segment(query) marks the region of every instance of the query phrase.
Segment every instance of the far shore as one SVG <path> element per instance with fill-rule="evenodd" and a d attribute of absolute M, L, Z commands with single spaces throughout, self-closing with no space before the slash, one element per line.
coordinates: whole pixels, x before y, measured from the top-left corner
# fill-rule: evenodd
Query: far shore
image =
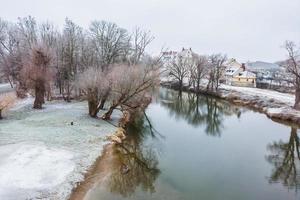
<path fill-rule="evenodd" d="M 292 124 L 300 127 L 300 111 L 295 110 L 292 106 L 294 100 L 293 95 L 274 91 L 265 89 L 253 88 L 239 87 L 223 85 L 216 91 L 209 91 L 203 86 L 199 88 L 201 89 L 197 92 L 195 88 L 185 85 L 182 87 L 182 91 L 183 91 L 208 95 L 218 98 L 226 100 L 236 105 L 244 106 L 256 111 L 266 114 L 267 116 L 275 121 L 285 123 Z M 179 89 L 175 81 L 162 81 L 160 86 L 170 88 L 175 90 L 179 90 Z"/>

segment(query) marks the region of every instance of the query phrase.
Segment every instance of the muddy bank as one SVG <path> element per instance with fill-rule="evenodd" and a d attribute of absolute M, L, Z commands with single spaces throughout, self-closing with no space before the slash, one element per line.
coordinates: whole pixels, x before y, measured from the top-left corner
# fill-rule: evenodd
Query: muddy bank
<path fill-rule="evenodd" d="M 289 103 L 282 100 L 277 99 L 273 98 L 269 98 L 265 96 L 254 95 L 243 92 L 221 88 L 217 91 L 207 91 L 205 87 L 201 87 L 199 91 L 197 91 L 193 87 L 183 86 L 182 91 L 197 93 L 207 95 L 226 100 L 236 105 L 244 106 L 256 111 L 266 114 L 270 118 L 275 120 L 284 122 L 293 123 L 300 125 L 300 111 L 293 109 Z M 169 82 L 161 82 L 161 86 L 169 88 L 176 90 L 179 90 L 178 85 L 173 82 Z"/>
<path fill-rule="evenodd" d="M 101 155 L 86 174 L 84 180 L 78 184 L 76 188 L 74 188 L 70 197 L 70 200 L 83 200 L 91 189 L 104 182 L 105 182 L 106 177 L 108 177 L 111 172 L 111 170 L 115 164 L 114 147 L 115 144 L 110 143 L 110 144 L 105 145 Z"/>

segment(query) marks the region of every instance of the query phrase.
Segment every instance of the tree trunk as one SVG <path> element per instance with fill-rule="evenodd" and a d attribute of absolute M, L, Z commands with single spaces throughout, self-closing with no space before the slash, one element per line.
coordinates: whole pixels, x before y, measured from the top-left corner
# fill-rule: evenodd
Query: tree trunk
<path fill-rule="evenodd" d="M 299 110 L 300 110 L 300 89 L 298 86 L 295 91 L 295 100 L 294 109 Z"/>
<path fill-rule="evenodd" d="M 0 120 L 3 119 L 2 114 L 2 109 L 0 109 Z"/>
<path fill-rule="evenodd" d="M 111 116 L 114 110 L 117 106 L 117 104 L 113 105 L 112 105 L 109 109 L 102 117 L 103 120 L 110 120 L 111 118 Z"/>
<path fill-rule="evenodd" d="M 94 118 L 96 118 L 99 111 L 98 103 L 95 101 L 88 101 L 89 115 Z"/>
<path fill-rule="evenodd" d="M 14 89 L 13 84 L 10 78 L 8 78 L 9 83 L 12 89 L 13 87 Z"/>
<path fill-rule="evenodd" d="M 197 88 L 197 93 L 199 93 L 200 89 L 200 79 L 198 77 L 197 82 L 197 87 L 196 90 Z"/>
<path fill-rule="evenodd" d="M 105 103 L 109 95 L 109 92 L 106 92 L 106 93 L 103 97 L 100 102 L 100 106 L 99 107 L 100 109 L 104 109 Z"/>
<path fill-rule="evenodd" d="M 59 94 L 62 94 L 62 85 L 61 80 L 58 80 Z"/>
<path fill-rule="evenodd" d="M 70 85 L 68 80 L 67 87 L 67 96 L 66 100 L 67 102 L 71 102 L 70 99 Z"/>
<path fill-rule="evenodd" d="M 42 109 L 42 105 L 44 102 L 44 91 L 45 91 L 41 85 L 40 85 L 36 87 L 35 90 L 35 99 L 33 108 L 36 109 Z"/>
<path fill-rule="evenodd" d="M 181 80 L 179 80 L 179 91 L 182 91 L 183 81 Z"/>
<path fill-rule="evenodd" d="M 106 103 L 106 98 L 103 98 L 100 102 L 100 106 L 99 107 L 100 109 L 104 109 L 105 101 Z"/>

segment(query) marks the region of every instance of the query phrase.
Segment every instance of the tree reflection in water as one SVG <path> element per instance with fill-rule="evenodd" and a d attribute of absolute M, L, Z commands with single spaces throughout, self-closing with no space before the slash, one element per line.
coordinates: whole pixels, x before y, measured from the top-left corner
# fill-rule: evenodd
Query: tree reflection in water
<path fill-rule="evenodd" d="M 300 186 L 300 166 L 299 143 L 299 138 L 297 132 L 297 127 L 291 127 L 290 137 L 288 142 L 278 141 L 280 142 L 275 142 L 267 147 L 271 154 L 266 157 L 269 162 L 274 166 L 270 179 L 270 183 L 275 183 L 279 182 L 290 189 L 294 188 L 297 192 L 297 190 Z"/>
<path fill-rule="evenodd" d="M 195 127 L 205 126 L 205 131 L 208 135 L 217 136 L 221 136 L 222 129 L 224 128 L 223 123 L 224 118 L 227 116 L 235 115 L 239 118 L 241 116 L 242 110 L 238 107 L 233 105 L 228 102 L 202 95 L 198 95 L 191 93 L 181 93 L 173 90 L 163 89 L 160 92 L 161 104 L 169 110 L 171 116 L 174 116 L 178 119 L 184 119 L 189 124 Z"/>
<path fill-rule="evenodd" d="M 155 192 L 155 188 L 154 183 L 160 172 L 158 168 L 158 163 L 157 154 L 156 150 L 152 147 L 143 145 L 143 141 L 148 137 L 157 137 L 157 133 L 153 129 L 152 125 L 149 123 L 148 118 L 140 117 L 136 122 L 128 127 L 128 136 L 123 144 L 119 144 L 114 147 L 114 162 L 113 169 L 111 169 L 111 173 L 107 182 L 109 188 L 112 193 L 116 193 L 122 195 L 123 197 L 127 197 L 133 194 L 137 187 L 141 187 L 142 190 L 151 193 Z"/>

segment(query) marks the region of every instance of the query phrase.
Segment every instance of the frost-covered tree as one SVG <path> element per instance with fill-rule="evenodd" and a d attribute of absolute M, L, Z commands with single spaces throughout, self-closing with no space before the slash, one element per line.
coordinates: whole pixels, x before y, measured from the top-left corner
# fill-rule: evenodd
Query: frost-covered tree
<path fill-rule="evenodd" d="M 201 90 L 200 89 L 201 80 L 207 75 L 208 67 L 209 65 L 207 56 L 199 55 L 195 55 L 193 59 L 193 65 L 191 65 L 190 70 L 190 77 L 191 81 L 190 81 L 196 90 L 197 91 Z"/>
<path fill-rule="evenodd" d="M 66 18 L 63 32 L 61 40 L 60 39 L 61 45 L 61 50 L 60 48 L 61 56 L 60 54 L 61 63 L 59 72 L 60 72 L 59 76 L 61 82 L 64 98 L 67 102 L 69 102 L 71 97 L 72 90 L 74 89 L 74 82 L 76 79 L 78 74 L 79 60 L 81 52 L 80 51 L 80 40 L 82 36 L 82 28 L 77 25 L 72 21 L 70 19 Z"/>
<path fill-rule="evenodd" d="M 227 58 L 226 59 L 226 55 L 218 54 L 213 54 L 209 56 L 209 60 L 208 75 L 208 80 L 207 89 L 210 90 L 218 90 L 220 84 L 220 80 L 223 74 L 225 69 L 223 66 L 223 65 Z"/>
<path fill-rule="evenodd" d="M 154 36 L 152 35 L 150 31 L 146 31 L 141 29 L 142 28 L 137 27 L 133 32 L 131 35 L 131 54 L 129 60 L 131 64 L 138 64 L 141 60 L 145 53 L 147 46 L 154 40 Z"/>
<path fill-rule="evenodd" d="M 142 64 L 138 65 L 133 65 L 129 66 L 119 65 L 114 67 L 111 73 L 112 82 L 110 96 L 110 106 L 107 112 L 101 117 L 106 120 L 110 119 L 111 115 L 115 109 L 120 108 L 122 112 L 126 111 L 131 112 L 136 110 L 145 108 L 151 101 L 151 93 L 155 87 L 159 84 L 159 78 L 158 69 L 156 65 L 148 64 Z"/>
<path fill-rule="evenodd" d="M 95 68 L 97 67 L 91 67 L 81 74 L 79 79 L 80 87 L 86 93 L 87 101 L 88 101 L 89 115 L 92 117 L 97 117 L 98 112 L 101 108 L 101 100 L 109 94 L 111 88 L 110 87 L 110 77 L 109 79 L 110 74 L 105 73 L 100 69 Z"/>
<path fill-rule="evenodd" d="M 291 74 L 293 78 L 293 84 L 295 88 L 295 99 L 294 108 L 298 110 L 300 110 L 300 52 L 299 47 L 297 47 L 295 43 L 291 41 L 286 41 L 284 46 L 288 54 L 288 58 L 287 59 L 283 64 L 284 67 L 286 68 L 287 72 Z"/>
<path fill-rule="evenodd" d="M 46 94 L 48 85 L 50 85 L 53 78 L 53 70 L 52 66 L 53 58 L 51 50 L 46 47 L 42 45 L 36 45 L 36 46 L 32 48 L 30 55 L 28 58 L 28 60 L 24 61 L 22 72 L 22 78 L 26 83 L 27 87 L 34 90 L 35 95 L 35 99 L 34 103 L 33 108 L 37 109 L 41 109 L 44 102 L 44 98 Z"/>
<path fill-rule="evenodd" d="M 178 81 L 178 86 L 180 90 L 182 90 L 184 78 L 188 77 L 189 69 L 187 65 L 188 64 L 186 59 L 185 59 L 181 56 L 179 56 L 179 57 L 173 60 L 167 65 L 167 69 L 169 73 L 169 76 L 173 78 L 177 81 Z"/>
<path fill-rule="evenodd" d="M 109 22 L 105 21 L 93 21 L 90 26 L 89 31 L 94 45 L 94 49 L 96 53 L 97 65 L 103 71 L 107 70 L 110 65 L 120 61 L 124 58 L 125 54 L 127 53 L 130 46 L 130 38 L 127 30 L 120 27 L 114 23 Z"/>

